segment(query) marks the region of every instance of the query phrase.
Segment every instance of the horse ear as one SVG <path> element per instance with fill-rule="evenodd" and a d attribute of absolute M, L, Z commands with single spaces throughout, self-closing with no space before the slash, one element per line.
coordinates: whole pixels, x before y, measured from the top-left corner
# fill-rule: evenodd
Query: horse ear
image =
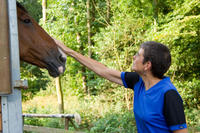
<path fill-rule="evenodd" d="M 17 1 L 16 3 L 18 8 L 22 9 L 24 12 L 28 13 L 28 11 L 23 7 L 25 6 L 23 6 Z"/>

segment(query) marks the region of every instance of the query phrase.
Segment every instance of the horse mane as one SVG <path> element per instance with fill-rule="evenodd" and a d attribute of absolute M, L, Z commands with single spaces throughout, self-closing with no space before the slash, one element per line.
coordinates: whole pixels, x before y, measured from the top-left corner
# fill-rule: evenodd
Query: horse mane
<path fill-rule="evenodd" d="M 22 6 L 18 1 L 17 3 L 17 7 L 18 7 L 24 11 L 24 12 L 28 13 L 28 11 L 23 7 L 25 6 Z"/>

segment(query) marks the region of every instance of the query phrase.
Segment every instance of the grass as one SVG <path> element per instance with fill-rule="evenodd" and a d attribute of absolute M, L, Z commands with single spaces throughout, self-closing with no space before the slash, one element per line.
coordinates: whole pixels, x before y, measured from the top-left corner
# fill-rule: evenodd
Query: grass
<path fill-rule="evenodd" d="M 125 132 L 125 128 L 127 131 L 127 129 L 131 128 L 131 130 L 135 130 L 135 125 L 134 121 L 133 112 L 131 111 L 127 111 L 125 103 L 120 102 L 116 103 L 115 103 L 111 101 L 109 96 L 104 95 L 94 96 L 85 96 L 84 98 L 80 98 L 76 96 L 68 95 L 64 95 L 64 106 L 65 114 L 73 114 L 77 113 L 81 115 L 82 121 L 80 125 L 75 124 L 75 125 L 77 129 L 75 129 L 71 124 L 70 126 L 70 130 L 83 130 L 86 132 L 102 132 L 102 130 L 105 130 L 105 133 L 111 130 L 111 129 L 117 131 L 126 133 Z M 28 113 L 49 114 L 54 114 L 59 113 L 57 101 L 57 96 L 54 94 L 50 93 L 47 91 L 41 91 L 32 99 L 24 102 L 22 103 L 22 107 L 23 113 Z M 40 126 L 44 126 L 58 128 L 64 128 L 64 122 L 61 122 L 61 120 L 56 118 L 25 118 L 25 124 L 28 124 Z M 106 125 L 102 126 L 101 127 L 99 123 L 107 123 Z M 133 125 L 128 128 L 127 125 Z M 126 118 L 123 117 L 126 116 Z M 120 123 L 119 121 L 120 118 Z"/>
<path fill-rule="evenodd" d="M 135 122 L 132 110 L 128 111 L 126 104 L 122 100 L 118 102 L 113 102 L 111 97 L 104 94 L 96 96 L 85 96 L 82 98 L 72 95 L 71 96 L 69 92 L 68 95 L 64 95 L 64 106 L 65 114 L 73 114 L 77 113 L 81 115 L 82 121 L 80 125 L 75 123 L 75 128 L 71 123 L 69 130 L 72 131 L 82 131 L 92 133 L 123 133 L 136 132 Z M 41 91 L 32 99 L 23 103 L 22 106 L 23 113 L 28 113 L 49 114 L 54 114 L 59 113 L 56 94 L 52 93 L 52 91 L 46 91 Z M 64 129 L 64 123 L 61 119 L 57 118 L 25 118 L 25 124 L 50 127 L 56 128 L 60 128 Z M 200 115 L 200 111 L 195 109 L 186 109 L 186 117 L 190 133 L 196 133 L 200 132 Z"/>

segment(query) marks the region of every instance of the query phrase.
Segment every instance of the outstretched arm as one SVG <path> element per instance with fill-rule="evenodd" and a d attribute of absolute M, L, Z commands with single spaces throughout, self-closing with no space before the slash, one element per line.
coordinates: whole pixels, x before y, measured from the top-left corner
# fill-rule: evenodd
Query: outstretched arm
<path fill-rule="evenodd" d="M 174 133 L 188 133 L 188 130 L 186 129 L 179 129 L 181 130 L 176 130 L 172 132 Z"/>
<path fill-rule="evenodd" d="M 58 46 L 68 55 L 72 57 L 82 64 L 83 65 L 85 66 L 96 73 L 98 75 L 106 79 L 107 79 L 112 82 L 116 83 L 120 85 L 123 85 L 121 78 L 121 72 L 120 72 L 116 70 L 111 69 L 102 64 L 103 63 L 97 62 L 97 61 L 78 53 L 79 52 L 74 51 L 71 49 L 67 47 L 61 42 L 55 39 L 54 39 Z"/>

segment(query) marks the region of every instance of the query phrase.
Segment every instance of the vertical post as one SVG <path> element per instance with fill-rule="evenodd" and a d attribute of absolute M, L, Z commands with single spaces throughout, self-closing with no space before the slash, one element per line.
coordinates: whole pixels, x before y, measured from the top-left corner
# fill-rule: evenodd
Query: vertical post
<path fill-rule="evenodd" d="M 20 75 L 19 56 L 18 36 L 17 20 L 16 7 L 16 0 L 8 0 L 8 11 L 9 27 L 9 31 L 10 41 L 9 39 L 10 45 L 10 50 L 11 56 L 10 54 L 11 60 L 11 76 L 12 86 L 13 90 L 12 91 L 13 93 L 7 96 L 2 96 L 1 102 L 2 108 L 2 123 L 3 133 L 21 133 L 23 132 L 22 115 L 21 93 L 21 91 L 17 89 L 14 89 L 14 81 L 16 80 L 20 80 Z"/>
<path fill-rule="evenodd" d="M 8 19 L 7 2 L 6 0 L 1 0 L 0 3 L 0 37 L 0 73 L 1 77 L 0 82 L 0 94 L 2 95 L 6 94 L 10 94 L 12 92 L 11 83 L 10 66 L 10 59 L 9 42 L 9 30 Z"/>
<path fill-rule="evenodd" d="M 63 114 L 64 112 L 64 107 L 63 94 L 61 83 L 61 81 L 60 77 L 58 77 L 54 80 L 56 80 L 56 87 L 57 95 L 58 105 L 59 113 Z"/>
<path fill-rule="evenodd" d="M 65 130 L 68 131 L 69 127 L 69 122 L 68 118 L 65 118 Z"/>
<path fill-rule="evenodd" d="M 1 103 L 0 106 L 0 133 L 2 133 L 2 114 Z M 0 104 L 1 102 L 1 96 L 0 98 Z"/>
<path fill-rule="evenodd" d="M 10 66 L 9 43 L 9 31 L 8 26 L 9 28 L 8 21 L 8 16 L 7 5 L 7 1 L 5 0 L 1 0 L 0 3 L 0 31 L 1 29 L 0 34 L 0 77 L 1 75 L 0 84 L 0 94 L 9 94 L 11 91 L 12 90 L 11 85 Z M 0 97 L 0 132 L 4 131 L 3 130 L 2 126 L 3 126 L 2 116 L 2 112 L 1 99 L 3 97 Z"/>

